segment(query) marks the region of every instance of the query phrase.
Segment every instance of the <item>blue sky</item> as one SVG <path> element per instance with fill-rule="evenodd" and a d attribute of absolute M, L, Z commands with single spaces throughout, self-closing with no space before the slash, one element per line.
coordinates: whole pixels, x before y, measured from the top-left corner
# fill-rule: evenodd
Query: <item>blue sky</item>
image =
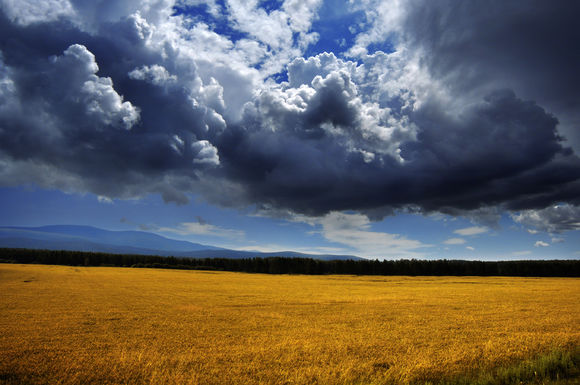
<path fill-rule="evenodd" d="M 37 226 L 55 224 L 83 224 L 114 230 L 147 230 L 178 239 L 236 249 L 358 255 L 371 258 L 422 258 L 501 259 L 580 258 L 580 116 L 576 106 L 579 57 L 571 56 L 580 35 L 570 6 L 516 0 L 509 7 L 499 0 L 492 8 L 476 2 L 458 8 L 451 1 L 313 0 L 247 1 L 227 0 L 122 0 L 103 6 L 77 0 L 0 2 L 0 226 Z"/>
<path fill-rule="evenodd" d="M 494 227 L 473 223 L 467 219 L 444 215 L 401 214 L 390 216 L 365 228 L 364 232 L 394 234 L 420 243 L 409 248 L 399 248 L 393 253 L 383 247 L 380 239 L 373 243 L 361 237 L 360 243 L 354 242 L 343 243 L 326 236 L 322 225 L 257 216 L 250 207 L 245 211 L 221 208 L 193 199 L 185 206 L 165 203 L 158 195 L 150 195 L 141 199 L 105 201 L 92 194 L 68 194 L 58 191 L 44 190 L 29 186 L 24 187 L 0 189 L 1 198 L 0 209 L 3 213 L 0 226 L 39 226 L 51 224 L 69 224 L 90 225 L 112 230 L 137 230 L 152 231 L 171 238 L 236 249 L 267 251 L 277 251 L 290 250 L 310 253 L 359 255 L 371 258 L 407 258 L 495 260 L 513 259 L 580 258 L 580 246 L 577 231 L 555 234 L 547 232 L 530 232 L 505 214 Z M 182 224 L 194 223 L 200 226 L 188 228 Z"/>

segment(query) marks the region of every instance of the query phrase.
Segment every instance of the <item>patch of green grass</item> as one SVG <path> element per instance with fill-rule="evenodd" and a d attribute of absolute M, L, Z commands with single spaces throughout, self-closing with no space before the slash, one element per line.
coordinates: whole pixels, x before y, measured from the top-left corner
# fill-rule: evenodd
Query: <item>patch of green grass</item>
<path fill-rule="evenodd" d="M 578 347 L 570 351 L 557 350 L 511 366 L 497 368 L 473 377 L 462 377 L 451 380 L 436 382 L 437 385 L 517 385 L 527 384 L 556 385 L 563 385 L 580 384 L 580 349 Z M 423 385 L 433 385 L 428 382 Z"/>

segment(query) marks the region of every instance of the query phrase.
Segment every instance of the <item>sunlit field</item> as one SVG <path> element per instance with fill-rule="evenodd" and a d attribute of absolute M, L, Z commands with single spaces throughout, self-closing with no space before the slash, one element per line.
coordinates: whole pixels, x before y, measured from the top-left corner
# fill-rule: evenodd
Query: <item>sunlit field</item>
<path fill-rule="evenodd" d="M 32 383 L 93 384 L 117 383 L 130 384 L 396 384 L 449 381 L 466 376 L 473 376 L 554 351 L 572 351 L 580 345 L 580 279 L 546 278 L 414 277 L 266 275 L 237 273 L 120 268 L 97 268 L 0 264 L 0 384 Z"/>

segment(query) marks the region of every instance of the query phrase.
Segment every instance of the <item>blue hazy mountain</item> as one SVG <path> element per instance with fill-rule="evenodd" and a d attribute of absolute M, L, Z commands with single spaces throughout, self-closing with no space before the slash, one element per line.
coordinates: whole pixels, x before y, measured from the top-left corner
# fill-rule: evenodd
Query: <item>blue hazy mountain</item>
<path fill-rule="evenodd" d="M 110 246 L 119 246 L 142 249 L 179 252 L 210 249 L 215 250 L 220 248 L 190 242 L 171 239 L 156 234 L 140 231 L 110 231 L 88 226 L 62 225 L 53 225 L 55 226 L 31 227 L 0 227 L 0 243 L 3 239 L 10 238 L 24 238 L 36 241 L 49 241 L 53 243 L 61 243 L 65 244 L 68 242 L 76 244 L 100 244 Z"/>
<path fill-rule="evenodd" d="M 268 253 L 225 249 L 213 246 L 172 239 L 144 231 L 111 231 L 88 226 L 66 225 L 53 225 L 38 227 L 0 227 L 0 247 L 60 250 L 69 250 L 129 254 L 136 254 L 204 258 L 243 258 L 277 256 L 288 257 L 301 257 L 327 260 L 336 259 L 361 259 L 357 257 L 341 255 L 315 255 L 305 254 L 289 251 L 284 251 Z"/>

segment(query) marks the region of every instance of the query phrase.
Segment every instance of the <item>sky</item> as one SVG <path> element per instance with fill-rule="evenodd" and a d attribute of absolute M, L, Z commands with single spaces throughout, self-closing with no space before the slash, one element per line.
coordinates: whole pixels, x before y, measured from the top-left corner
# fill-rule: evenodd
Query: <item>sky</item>
<path fill-rule="evenodd" d="M 0 0 L 0 226 L 89 225 L 112 230 L 145 230 L 177 239 L 242 250 L 273 251 L 291 250 L 310 253 L 355 255 L 374 259 L 429 258 L 494 260 L 509 259 L 580 259 L 580 23 L 580 3 L 530 0 L 471 2 L 444 0 L 269 0 L 43 0 Z"/>

